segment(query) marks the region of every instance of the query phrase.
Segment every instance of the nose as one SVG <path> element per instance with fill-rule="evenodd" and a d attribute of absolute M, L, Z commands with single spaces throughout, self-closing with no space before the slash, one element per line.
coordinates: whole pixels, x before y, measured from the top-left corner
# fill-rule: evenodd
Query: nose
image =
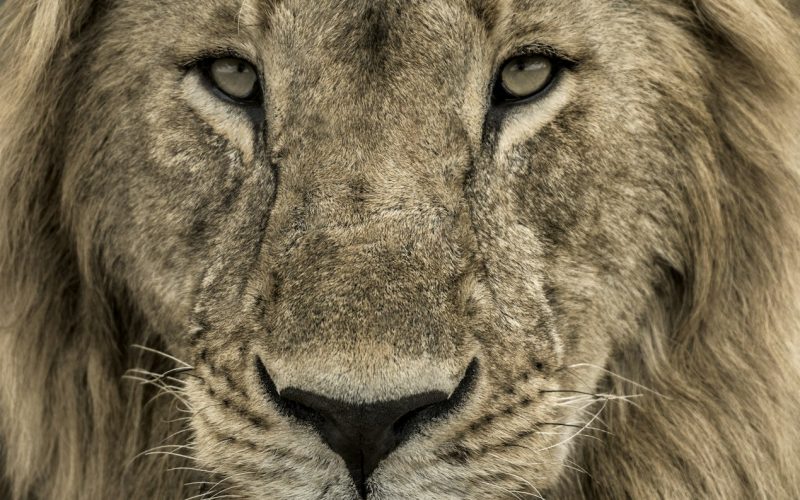
<path fill-rule="evenodd" d="M 377 467 L 380 461 L 390 454 L 400 443 L 407 423 L 426 409 L 433 410 L 448 399 L 448 395 L 440 392 L 433 392 L 418 394 L 398 400 L 357 405 L 334 400 L 315 394 L 296 389 L 287 389 L 281 393 L 283 399 L 306 408 L 311 415 L 318 417 L 316 428 L 331 449 L 343 458 L 354 481 L 361 494 L 365 496 L 365 481 Z"/>
<path fill-rule="evenodd" d="M 455 391 L 450 395 L 440 391 L 432 391 L 412 395 L 395 400 L 356 404 L 334 399 L 318 394 L 291 387 L 284 389 L 279 393 L 261 360 L 257 360 L 257 368 L 265 390 L 281 411 L 313 426 L 332 450 L 342 457 L 361 497 L 366 498 L 367 490 L 366 481 L 382 461 L 424 423 L 441 418 L 461 404 L 470 391 L 477 368 L 477 360 L 473 360 Z"/>

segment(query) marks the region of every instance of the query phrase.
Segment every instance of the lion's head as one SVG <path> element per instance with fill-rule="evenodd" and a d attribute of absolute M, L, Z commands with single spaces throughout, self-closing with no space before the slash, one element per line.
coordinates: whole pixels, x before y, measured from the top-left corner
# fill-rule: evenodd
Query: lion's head
<path fill-rule="evenodd" d="M 800 495 L 797 275 L 799 60 L 797 24 L 779 0 L 568 0 L 554 1 L 454 0 L 173 0 L 17 0 L 2 7 L 0 106 L 0 370 L 0 441 L 6 493 L 14 498 L 658 498 L 788 498 Z"/>

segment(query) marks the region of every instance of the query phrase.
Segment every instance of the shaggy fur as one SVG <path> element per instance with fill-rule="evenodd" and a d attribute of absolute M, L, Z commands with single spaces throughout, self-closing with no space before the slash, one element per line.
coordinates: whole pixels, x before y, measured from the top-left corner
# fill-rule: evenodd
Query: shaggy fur
<path fill-rule="evenodd" d="M 453 390 L 473 357 L 480 362 L 476 382 L 463 407 L 425 428 L 383 461 L 369 483 L 370 498 L 800 498 L 800 365 L 798 297 L 800 194 L 800 33 L 790 5 L 774 0 L 568 0 L 284 1 L 8 0 L 0 12 L 0 497 L 17 499 L 96 498 L 355 498 L 343 463 L 308 427 L 279 413 L 259 385 L 255 360 L 263 360 L 280 389 L 293 385 L 354 403 L 391 399 L 431 389 Z M 550 47 L 574 61 L 545 97 L 513 109 L 490 109 L 486 92 L 499 63 L 525 46 Z M 233 50 L 260 68 L 265 94 L 264 116 L 247 114 L 207 92 L 192 61 Z"/>

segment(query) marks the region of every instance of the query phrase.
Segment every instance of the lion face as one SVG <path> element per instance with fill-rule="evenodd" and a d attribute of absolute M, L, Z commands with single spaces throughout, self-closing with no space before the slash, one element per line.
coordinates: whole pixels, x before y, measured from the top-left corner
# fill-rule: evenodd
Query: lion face
<path fill-rule="evenodd" d="M 251 498 L 491 498 L 540 493 L 557 484 L 570 452 L 603 404 L 601 367 L 614 350 L 645 333 L 679 288 L 691 210 L 684 198 L 690 177 L 680 139 L 693 134 L 692 107 L 703 99 L 702 55 L 659 2 L 430 0 L 423 2 L 217 0 L 209 2 L 123 0 L 99 17 L 89 39 L 76 114 L 97 125 L 66 146 L 75 159 L 100 150 L 102 170 L 67 161 L 63 188 L 78 202 L 71 216 L 74 227 L 104 235 L 102 257 L 111 278 L 138 298 L 137 308 L 195 368 L 186 390 L 199 465 L 227 477 L 231 491 Z M 552 69 L 543 88 L 524 98 L 497 99 L 505 68 L 521 56 L 542 58 Z M 224 94 L 206 68 L 223 59 L 241 61 L 257 75 L 257 98 L 243 103 Z"/>

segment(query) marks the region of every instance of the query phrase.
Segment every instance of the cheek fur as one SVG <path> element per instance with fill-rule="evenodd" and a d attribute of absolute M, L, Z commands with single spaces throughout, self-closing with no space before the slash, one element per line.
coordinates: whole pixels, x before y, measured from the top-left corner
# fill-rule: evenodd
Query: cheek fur
<path fill-rule="evenodd" d="M 530 103 L 525 103 L 509 108 L 504 117 L 499 135 L 499 139 L 495 153 L 495 163 L 506 163 L 516 146 L 533 138 L 540 129 L 556 118 L 560 110 L 570 103 L 578 89 L 578 84 L 571 74 L 567 73 L 560 77 L 554 88 L 545 95 Z"/>
<path fill-rule="evenodd" d="M 254 125 L 253 121 L 244 110 L 231 103 L 227 103 L 216 97 L 203 81 L 198 72 L 192 70 L 184 78 L 181 85 L 181 98 L 195 112 L 197 117 L 202 120 L 218 134 L 226 139 L 230 144 L 238 149 L 245 163 L 253 163 L 256 135 L 261 128 Z"/>

